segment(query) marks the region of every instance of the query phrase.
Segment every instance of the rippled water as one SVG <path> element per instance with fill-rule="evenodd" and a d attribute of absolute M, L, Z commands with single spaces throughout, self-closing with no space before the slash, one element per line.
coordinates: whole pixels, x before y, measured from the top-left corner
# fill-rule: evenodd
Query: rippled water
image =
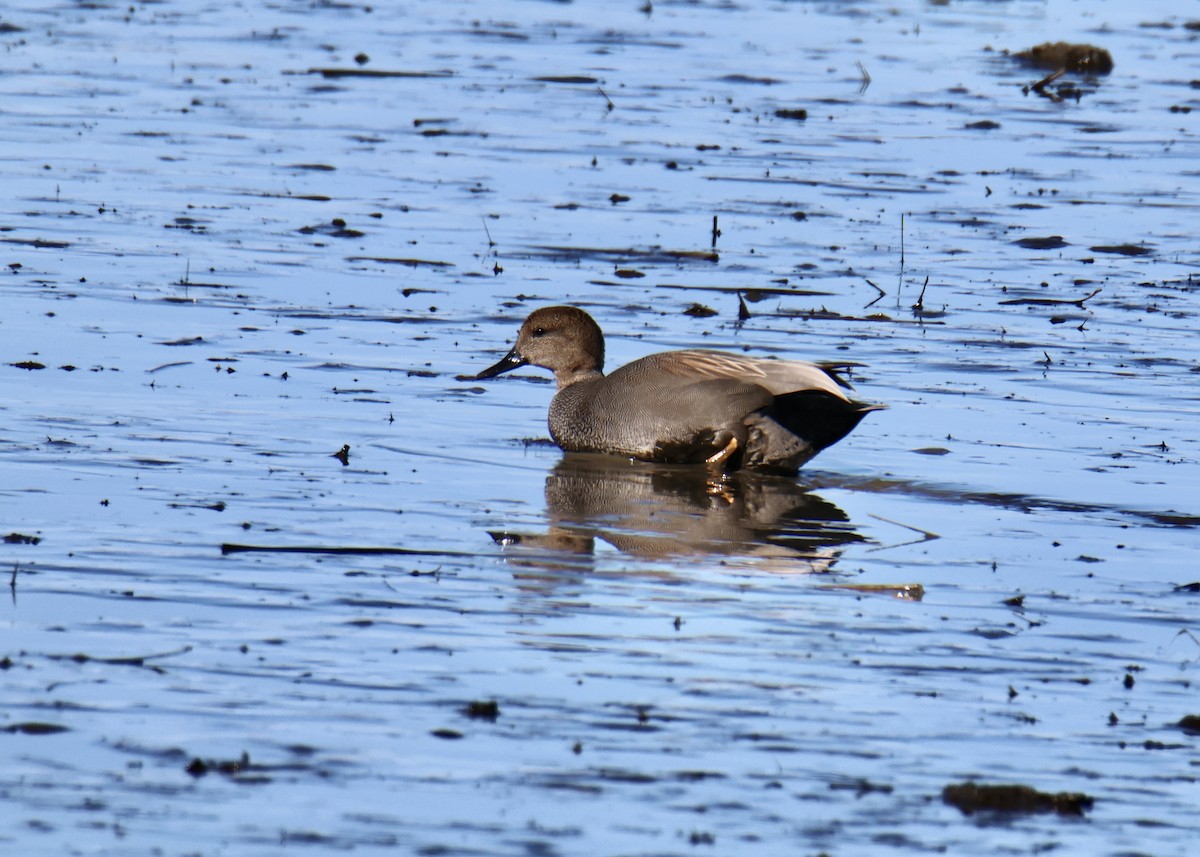
<path fill-rule="evenodd" d="M 1200 29 L 1177 2 L 378 4 L 9 4 L 0 14 L 0 286 L 0 506 L 4 512 L 0 743 L 1 849 L 16 854 L 272 854 L 295 850 L 453 854 L 1188 854 L 1197 836 L 1198 738 L 1176 724 L 1199 711 L 1197 434 Z M 542 442 L 550 379 L 533 369 L 484 383 L 465 380 L 502 355 L 529 309 L 563 301 L 588 307 L 608 333 L 610 366 L 662 348 L 698 346 L 857 362 L 858 395 L 890 405 L 791 481 L 741 476 L 718 485 L 685 470 L 562 454 Z M 944 787 L 969 780 L 1089 794 L 1096 804 L 1084 817 L 964 815 L 941 800 Z M 1051 81 L 1009 54 L 1056 39 L 1092 42 L 1113 53 L 1113 73 Z"/>

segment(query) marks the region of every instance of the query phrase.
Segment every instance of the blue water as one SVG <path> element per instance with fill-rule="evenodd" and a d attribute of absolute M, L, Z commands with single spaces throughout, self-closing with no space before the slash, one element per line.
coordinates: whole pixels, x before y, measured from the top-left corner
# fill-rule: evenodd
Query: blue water
<path fill-rule="evenodd" d="M 447 854 L 1187 854 L 1195 837 L 1197 739 L 1174 724 L 1200 710 L 1194 685 L 1200 657 L 1197 572 L 1197 130 L 1200 41 L 1179 3 L 1050 2 L 516 4 L 11 6 L 0 13 L 0 288 L 0 507 L 4 513 L 0 579 L 10 581 L 0 629 L 2 849 L 15 854 L 274 854 L 297 850 Z M 661 348 L 706 347 L 855 362 L 859 396 L 889 405 L 791 481 L 740 479 L 715 487 L 685 473 L 612 461 L 571 461 L 543 442 L 550 380 L 533 368 L 487 382 L 465 380 L 503 355 L 530 309 L 563 301 L 588 307 L 607 332 L 610 367 Z M 965 816 L 940 800 L 943 787 L 971 779 L 1094 796 L 1086 818 Z M 1115 71 L 1099 79 L 1067 75 L 1061 101 L 1022 91 L 1046 75 L 1005 54 L 1055 39 L 1093 42 L 1113 52 Z M 1039 251 L 1014 242 L 1058 235 L 1066 245 Z M 497 719 L 467 716 L 469 704 L 494 700 Z M 694 302 L 718 311 L 706 319 L 683 313 Z M 737 323 L 738 291 L 752 317 Z"/>

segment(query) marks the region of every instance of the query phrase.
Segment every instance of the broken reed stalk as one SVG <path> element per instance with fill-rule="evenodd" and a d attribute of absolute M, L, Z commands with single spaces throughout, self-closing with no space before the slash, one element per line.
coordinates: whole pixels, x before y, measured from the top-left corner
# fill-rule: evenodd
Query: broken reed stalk
<path fill-rule="evenodd" d="M 1065 68 L 1059 69 L 1051 73 L 1039 81 L 1033 84 L 1028 88 L 1039 94 L 1046 94 L 1044 91 L 1046 86 L 1060 78 L 1067 72 Z"/>
<path fill-rule="evenodd" d="M 918 313 L 924 311 L 923 300 L 929 281 L 929 277 L 927 276 L 924 282 L 917 302 L 913 305 L 912 309 Z"/>

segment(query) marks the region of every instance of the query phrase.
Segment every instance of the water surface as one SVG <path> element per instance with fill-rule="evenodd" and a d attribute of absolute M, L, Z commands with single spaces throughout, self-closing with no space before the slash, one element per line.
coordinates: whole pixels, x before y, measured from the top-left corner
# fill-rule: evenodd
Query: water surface
<path fill-rule="evenodd" d="M 1197 835 L 1197 738 L 1175 724 L 1198 713 L 1197 547 L 1197 131 L 1200 33 L 1175 2 L 867 3 L 277 4 L 236 9 L 205 3 L 8 5 L 0 18 L 2 345 L 0 447 L 8 597 L 3 622 L 0 790 L 8 809 L 0 844 L 19 854 L 271 854 L 294 850 L 451 854 L 942 853 L 1186 854 Z M 564 301 L 587 307 L 607 330 L 610 366 L 662 348 L 700 347 L 857 362 L 858 395 L 890 405 L 790 481 L 743 477 L 718 485 L 676 469 L 564 456 L 542 442 L 550 379 L 532 368 L 486 383 L 463 380 L 498 359 L 531 308 Z M 965 816 L 940 799 L 945 786 L 972 780 L 1091 795 L 1085 818 Z M 1113 73 L 1052 81 L 1009 54 L 1055 39 L 1092 42 L 1113 53 Z"/>

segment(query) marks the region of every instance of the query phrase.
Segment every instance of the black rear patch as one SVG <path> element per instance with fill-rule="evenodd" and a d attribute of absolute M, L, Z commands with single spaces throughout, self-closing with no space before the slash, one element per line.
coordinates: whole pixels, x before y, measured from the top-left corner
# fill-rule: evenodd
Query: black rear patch
<path fill-rule="evenodd" d="M 850 402 L 826 392 L 815 390 L 804 390 L 777 396 L 774 405 L 766 412 L 787 429 L 809 443 L 818 451 L 835 444 L 851 432 L 872 408 L 856 402 Z"/>

